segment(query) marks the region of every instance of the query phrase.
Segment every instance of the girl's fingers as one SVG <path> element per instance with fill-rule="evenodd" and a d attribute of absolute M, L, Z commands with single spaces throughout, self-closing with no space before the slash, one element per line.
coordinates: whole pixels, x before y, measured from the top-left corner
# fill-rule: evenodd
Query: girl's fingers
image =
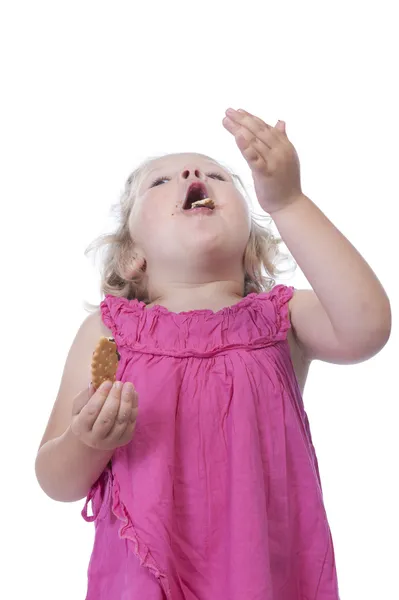
<path fill-rule="evenodd" d="M 91 382 L 88 388 L 81 391 L 74 399 L 72 409 L 72 416 L 74 417 L 80 414 L 85 407 L 87 408 L 84 414 L 83 420 L 87 422 L 86 413 L 97 415 L 103 404 L 107 396 L 109 390 L 112 384 L 109 382 L 105 382 L 99 389 L 95 398 L 92 402 L 91 399 L 97 392 Z"/>
<path fill-rule="evenodd" d="M 94 439 L 101 440 L 105 439 L 107 437 L 114 426 L 118 413 L 120 407 L 121 399 L 122 382 L 115 382 L 101 411 L 94 424 L 91 432 Z"/>
<path fill-rule="evenodd" d="M 74 417 L 78 415 L 87 404 L 90 398 L 88 390 L 83 390 L 74 398 L 72 408 L 72 417 Z"/>
<path fill-rule="evenodd" d="M 244 156 L 247 161 L 251 163 L 257 160 L 261 154 L 257 148 L 256 140 L 249 139 L 249 136 L 245 136 L 245 134 L 241 133 L 236 136 L 236 142 L 238 147 Z"/>
<path fill-rule="evenodd" d="M 228 130 L 235 136 L 235 140 L 238 147 L 251 169 L 265 169 L 265 163 L 267 166 L 267 156 L 270 151 L 270 148 L 266 146 L 247 129 L 233 122 L 230 122 L 230 119 L 225 119 L 223 122 Z"/>
<path fill-rule="evenodd" d="M 247 128 L 234 122 L 229 119 L 225 119 L 223 122 L 226 127 L 234 136 L 238 147 L 249 164 L 251 168 L 255 167 L 255 168 L 259 167 L 259 163 L 264 165 L 271 150 L 271 147 L 262 142 L 262 141 Z"/>
<path fill-rule="evenodd" d="M 138 397 L 133 385 L 129 382 L 124 384 L 121 395 L 121 399 L 117 416 L 112 429 L 109 433 L 107 437 L 112 438 L 119 441 L 125 435 L 126 431 L 135 420 L 137 415 Z"/>
<path fill-rule="evenodd" d="M 281 143 L 282 139 L 280 131 L 267 124 L 259 118 L 243 110 L 230 112 L 230 108 L 226 113 L 227 117 L 237 124 L 240 127 L 244 128 L 248 131 L 268 148 L 270 149 Z"/>
<path fill-rule="evenodd" d="M 138 409 L 138 395 L 131 383 L 116 382 L 113 386 L 111 382 L 104 382 L 96 392 L 91 389 L 84 391 L 76 399 L 74 404 L 75 430 L 79 436 L 85 436 L 93 447 L 100 447 L 115 448 L 129 442 L 132 437 L 135 428 Z M 79 407 L 84 404 L 83 408 Z"/>
<path fill-rule="evenodd" d="M 112 383 L 107 381 L 102 384 L 91 398 L 82 411 L 80 417 L 82 421 L 82 425 L 86 432 L 92 432 L 94 428 L 101 429 L 102 424 L 106 430 L 110 418 L 112 418 L 112 412 L 117 412 L 119 404 L 119 400 Z M 115 411 L 115 404 L 117 405 Z"/>

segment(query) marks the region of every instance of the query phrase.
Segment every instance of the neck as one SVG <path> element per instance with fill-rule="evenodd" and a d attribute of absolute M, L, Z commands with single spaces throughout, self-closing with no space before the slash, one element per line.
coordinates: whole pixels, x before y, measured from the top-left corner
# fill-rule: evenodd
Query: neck
<path fill-rule="evenodd" d="M 239 280 L 232 280 L 212 281 L 197 283 L 170 282 L 166 284 L 153 285 L 149 287 L 150 306 L 155 305 L 161 305 L 173 312 L 184 312 L 194 310 L 198 310 L 209 309 L 215 312 L 227 306 L 232 306 L 238 302 L 243 298 L 244 288 L 243 278 Z"/>

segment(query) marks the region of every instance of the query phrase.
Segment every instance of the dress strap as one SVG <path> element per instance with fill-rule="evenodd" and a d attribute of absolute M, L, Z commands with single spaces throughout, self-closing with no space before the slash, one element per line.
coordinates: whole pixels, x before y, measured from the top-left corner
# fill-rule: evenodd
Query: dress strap
<path fill-rule="evenodd" d="M 102 518 L 110 502 L 112 479 L 112 477 L 109 465 L 91 488 L 88 494 L 83 508 L 81 514 L 84 520 L 88 522 L 92 522 Z M 88 515 L 88 509 L 90 502 L 92 507 L 92 515 Z"/>

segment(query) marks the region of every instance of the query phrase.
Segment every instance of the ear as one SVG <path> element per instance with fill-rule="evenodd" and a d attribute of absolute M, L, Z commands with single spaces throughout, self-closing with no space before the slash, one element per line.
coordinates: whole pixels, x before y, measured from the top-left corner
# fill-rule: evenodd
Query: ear
<path fill-rule="evenodd" d="M 123 275 L 126 280 L 136 279 L 144 273 L 146 269 L 146 261 L 143 255 L 136 250 L 133 255 L 126 265 Z"/>
<path fill-rule="evenodd" d="M 124 280 L 129 281 L 140 277 L 146 269 L 146 261 L 143 253 L 135 244 L 132 246 L 125 245 L 121 248 L 120 263 L 120 274 Z"/>

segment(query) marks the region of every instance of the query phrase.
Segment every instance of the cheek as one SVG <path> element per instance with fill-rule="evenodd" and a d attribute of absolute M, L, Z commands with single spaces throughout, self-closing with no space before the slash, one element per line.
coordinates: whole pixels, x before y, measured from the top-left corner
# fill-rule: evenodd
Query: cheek
<path fill-rule="evenodd" d="M 229 219 L 232 225 L 236 228 L 241 227 L 244 231 L 250 230 L 251 222 L 251 212 L 249 207 L 247 203 L 244 199 L 239 198 L 230 204 L 229 209 Z"/>
<path fill-rule="evenodd" d="M 229 216 L 230 234 L 239 248 L 243 250 L 246 246 L 250 236 L 251 226 L 251 212 L 248 204 L 244 201 L 236 205 Z"/>
<path fill-rule="evenodd" d="M 148 226 L 147 223 L 148 217 L 145 210 L 140 206 L 135 206 L 130 216 L 129 223 L 129 228 L 131 236 L 135 244 L 141 247 L 143 242 L 145 239 L 144 231 L 146 231 Z"/>
<path fill-rule="evenodd" d="M 170 212 L 170 208 L 168 214 L 165 213 L 166 209 L 165 203 L 161 204 L 157 207 L 157 203 L 152 202 L 144 203 L 136 207 L 131 216 L 129 225 L 132 238 L 137 245 L 144 251 L 150 247 L 155 239 L 158 244 L 163 234 L 167 232 L 167 217 Z"/>

